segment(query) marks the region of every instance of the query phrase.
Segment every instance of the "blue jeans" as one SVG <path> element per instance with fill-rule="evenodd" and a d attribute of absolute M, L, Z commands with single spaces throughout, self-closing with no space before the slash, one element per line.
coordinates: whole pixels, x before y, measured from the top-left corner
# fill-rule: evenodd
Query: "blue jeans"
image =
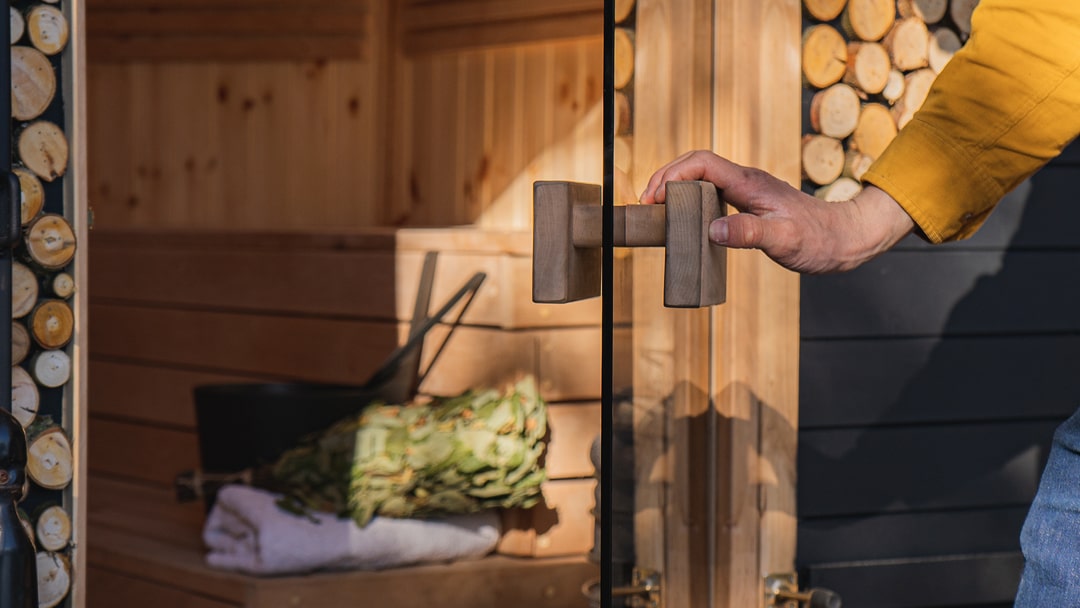
<path fill-rule="evenodd" d="M 1025 522 L 1021 536 L 1021 543 L 1025 559 L 1025 567 L 1015 604 L 1016 608 L 1035 608 L 1080 607 L 1080 410 L 1057 429 L 1038 491 Z"/>

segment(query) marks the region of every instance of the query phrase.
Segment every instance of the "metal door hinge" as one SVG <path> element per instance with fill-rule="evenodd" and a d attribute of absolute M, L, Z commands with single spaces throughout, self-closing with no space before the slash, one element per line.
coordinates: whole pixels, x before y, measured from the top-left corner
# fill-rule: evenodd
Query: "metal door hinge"
<path fill-rule="evenodd" d="M 806 591 L 799 591 L 797 577 L 794 573 L 771 574 L 765 577 L 765 608 L 801 608 L 805 606 L 809 608 L 841 608 L 841 597 L 833 591 L 817 588 Z"/>

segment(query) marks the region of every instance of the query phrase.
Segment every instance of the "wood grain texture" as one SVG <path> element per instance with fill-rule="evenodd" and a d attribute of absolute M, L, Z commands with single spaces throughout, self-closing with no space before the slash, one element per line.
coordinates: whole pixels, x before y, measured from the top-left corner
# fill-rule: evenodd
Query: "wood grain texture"
<path fill-rule="evenodd" d="M 194 589 L 183 590 L 171 585 L 156 584 L 135 577 L 91 565 L 86 575 L 90 582 L 87 587 L 87 602 L 89 606 L 113 606 L 117 608 L 133 608 L 151 603 L 161 608 L 238 608 L 242 604 L 227 603 L 204 597 Z"/>
<path fill-rule="evenodd" d="M 170 489 L 177 473 L 199 467 L 197 436 L 194 432 L 142 425 L 137 423 L 117 421 L 91 416 L 88 429 L 96 439 L 89 447 L 89 469 L 91 473 L 142 481 L 164 489 Z"/>
<path fill-rule="evenodd" d="M 429 53 L 589 36 L 600 36 L 603 25 L 603 3 L 597 0 L 554 0 L 550 2 L 536 3 L 520 0 L 468 0 L 461 2 L 411 0 L 404 3 L 401 12 L 403 48 L 410 53 Z"/>
<path fill-rule="evenodd" d="M 91 3 L 94 8 L 87 22 L 88 48 L 97 62 L 294 60 L 317 59 L 357 59 L 367 54 L 369 30 L 369 3 L 361 0 L 325 4 L 316 10 L 273 1 L 191 5 L 165 1 L 149 2 L 115 3 L 107 1 Z"/>
<path fill-rule="evenodd" d="M 95 528 L 91 538 L 91 564 L 95 572 L 123 573 L 127 580 L 111 581 L 124 599 L 127 593 L 159 593 L 161 588 L 172 590 L 162 596 L 166 602 L 188 594 L 197 596 L 196 603 L 176 605 L 209 608 L 240 605 L 248 608 L 309 607 L 346 605 L 357 597 L 377 597 L 391 605 L 411 608 L 431 605 L 433 601 L 452 608 L 509 604 L 526 608 L 551 608 L 576 605 L 580 600 L 581 582 L 597 576 L 596 567 L 580 557 L 523 560 L 498 556 L 472 561 L 367 572 L 322 573 L 313 575 L 260 578 L 213 570 L 204 564 L 201 549 L 176 545 L 121 531 Z M 104 603 L 96 605 L 138 606 L 143 603 L 114 604 Z"/>
<path fill-rule="evenodd" d="M 218 61 L 93 63 L 91 67 L 92 190 L 100 228 L 127 226 L 297 230 L 359 226 L 442 226 L 475 223 L 488 227 L 528 230 L 531 226 L 531 183 L 542 176 L 600 183 L 602 49 L 599 40 L 599 25 L 592 36 L 541 45 L 515 45 L 479 50 L 406 57 L 395 53 L 397 24 L 377 2 L 368 16 L 374 36 L 364 57 L 331 60 L 279 57 L 272 61 L 237 61 L 211 41 L 178 40 L 187 50 L 218 57 Z M 267 52 L 287 54 L 304 45 L 272 43 Z M 135 49 L 132 54 L 149 54 L 153 50 Z"/>
<path fill-rule="evenodd" d="M 601 251 L 596 248 L 578 247 L 575 242 L 575 220 L 580 218 L 576 210 L 579 205 L 600 207 L 600 186 L 568 182 L 537 182 L 534 189 L 533 274 L 532 301 L 543 303 L 565 303 L 599 296 L 601 285 Z"/>
<path fill-rule="evenodd" d="M 744 583 L 718 590 L 718 606 L 746 606 L 760 602 L 762 578 L 768 573 L 792 571 L 796 538 L 795 458 L 798 421 L 798 373 L 799 279 L 756 252 L 736 251 L 728 253 L 728 303 L 713 310 L 713 330 L 723 339 L 715 340 L 713 394 L 721 418 L 731 422 L 721 433 L 720 446 L 728 445 L 734 455 L 746 459 L 745 470 L 736 459 L 728 486 L 721 486 L 719 496 L 726 497 L 717 534 L 721 544 L 720 562 L 728 577 Z M 729 159 L 761 168 L 793 184 L 799 184 L 799 155 L 800 113 L 788 100 L 801 98 L 799 54 L 801 11 L 796 2 L 771 1 L 754 3 L 730 3 L 718 8 L 715 18 L 717 64 L 713 98 L 718 110 L 713 126 L 714 150 Z M 747 554 L 758 555 L 757 563 L 748 563 Z M 730 466 L 723 460 L 718 461 L 721 471 Z"/>
<path fill-rule="evenodd" d="M 668 183 L 668 198 L 665 205 L 667 212 L 667 245 L 665 250 L 664 305 L 677 308 L 695 308 L 722 304 L 726 299 L 727 249 L 713 245 L 709 238 L 709 225 L 723 214 L 717 190 L 712 184 L 703 182 L 685 183 Z"/>
<path fill-rule="evenodd" d="M 331 226 L 373 225 L 380 210 L 374 202 L 384 199 L 381 176 L 385 168 L 379 131 L 382 96 L 376 93 L 379 62 L 357 60 L 326 62 L 94 64 L 90 71 L 91 161 L 94 169 L 90 188 L 95 197 L 98 227 L 137 226 L 207 228 L 239 227 L 309 229 Z M 298 116 L 318 117 L 312 120 L 296 121 Z M 184 120 L 167 120 L 167 116 L 185 116 Z"/>
<path fill-rule="evenodd" d="M 93 474 L 87 485 L 90 494 L 88 502 L 87 519 L 95 535 L 104 535 L 106 531 L 126 532 L 148 540 L 166 542 L 173 546 L 202 550 L 201 532 L 206 513 L 201 503 L 176 503 L 175 491 L 171 488 L 150 485 L 140 481 Z"/>
<path fill-rule="evenodd" d="M 544 502 L 532 509 L 503 511 L 502 518 L 504 531 L 497 548 L 499 554 L 527 557 L 554 557 L 585 554 L 593 547 L 595 526 L 593 516 L 595 487 L 597 483 L 595 479 L 558 480 L 545 483 L 542 489 Z"/>
<path fill-rule="evenodd" d="M 659 250 L 633 250 L 633 275 L 621 286 L 633 292 L 633 322 L 630 348 L 615 351 L 632 369 L 632 382 L 614 383 L 615 395 L 632 386 L 635 477 L 634 533 L 636 565 L 664 572 L 663 605 L 677 608 L 710 605 L 710 581 L 724 580 L 724 585 L 741 583 L 715 570 L 708 557 L 714 540 L 707 534 L 716 509 L 708 503 L 716 484 L 700 466 L 711 458 L 708 438 L 713 418 L 710 405 L 709 312 L 702 310 L 677 311 L 663 307 L 660 285 L 663 281 L 664 253 Z M 638 0 L 636 19 L 635 82 L 648 84 L 634 89 L 633 190 L 641 193 L 652 171 L 690 149 L 710 148 L 714 114 L 712 85 L 715 59 L 712 54 L 714 3 L 700 0 Z"/>
<path fill-rule="evenodd" d="M 451 248 L 438 253 L 431 308 L 438 308 L 477 271 L 488 274 L 462 321 L 466 323 L 512 329 L 553 326 L 595 325 L 600 322 L 598 300 L 563 307 L 531 303 L 531 254 L 517 250 L 518 243 L 529 240 L 526 234 L 461 231 L 456 240 L 430 231 L 410 231 L 371 242 L 311 238 L 303 234 L 255 237 L 236 234 L 215 239 L 195 234 L 160 234 L 155 245 L 152 235 L 121 231 L 94 231 L 90 263 L 103 269 L 95 274 L 94 298 L 148 304 L 165 304 L 284 313 L 316 314 L 391 320 L 409 320 L 426 251 Z M 513 246 L 504 251 L 497 246 L 501 239 Z M 283 275 L 291 277 L 289 281 L 277 280 Z"/>

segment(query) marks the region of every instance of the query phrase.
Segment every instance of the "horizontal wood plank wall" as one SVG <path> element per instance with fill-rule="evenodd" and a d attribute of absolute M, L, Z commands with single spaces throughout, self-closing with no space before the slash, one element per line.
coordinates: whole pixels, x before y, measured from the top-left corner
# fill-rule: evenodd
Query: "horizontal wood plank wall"
<path fill-rule="evenodd" d="M 540 178 L 600 182 L 602 154 L 602 20 L 597 13 L 587 36 L 555 41 L 530 40 L 497 47 L 408 55 L 398 47 L 396 11 L 388 0 L 367 5 L 371 35 L 363 37 L 364 51 L 356 57 L 306 56 L 256 59 L 223 55 L 214 60 L 158 61 L 136 53 L 120 62 L 91 53 L 88 67 L 90 194 L 97 227 L 289 230 L 474 224 L 495 229 L 527 229 L 531 221 L 531 183 Z M 119 0 L 100 0 L 99 19 L 108 19 L 108 10 L 143 10 L 155 0 L 130 0 L 130 7 Z M 104 34 L 90 30 L 91 45 Z M 187 11 L 209 10 L 193 4 Z"/>
<path fill-rule="evenodd" d="M 1019 577 L 1019 531 L 1034 493 L 1055 427 L 1080 405 L 1079 293 L 1074 278 L 1080 270 L 1080 245 L 1066 227 L 1080 212 L 1071 202 L 1080 173 L 1075 145 L 1065 155 L 1005 198 L 982 230 L 969 241 L 932 247 L 912 236 L 886 255 L 849 274 L 803 279 L 799 459 L 799 564 L 810 572 L 809 584 L 833 586 L 851 605 L 905 607 L 1010 603 Z"/>
<path fill-rule="evenodd" d="M 301 4 L 284 0 L 225 0 L 218 2 L 167 0 L 89 0 L 87 21 L 88 51 L 97 61 L 118 62 L 157 60 L 258 60 L 358 58 L 365 52 L 364 38 L 369 35 L 371 11 L 368 0 L 309 0 Z"/>
<path fill-rule="evenodd" d="M 202 505 L 177 505 L 171 496 L 174 475 L 199 466 L 192 388 L 204 384 L 282 379 L 361 384 L 405 335 L 424 249 L 452 248 L 438 258 L 432 308 L 438 307 L 476 270 L 489 274 L 460 326 L 438 325 L 426 342 L 422 367 L 432 366 L 420 389 L 431 394 L 453 394 L 475 386 L 496 386 L 523 373 L 535 374 L 549 402 L 552 432 L 547 461 L 551 481 L 545 490 L 555 519 L 538 535 L 515 534 L 505 549 L 513 554 L 562 555 L 590 548 L 593 486 L 589 447 L 599 430 L 599 302 L 561 306 L 529 304 L 529 286 L 519 267 L 528 251 L 517 234 L 491 235 L 466 229 L 394 237 L 338 238 L 316 235 L 252 235 L 94 232 L 90 244 L 93 290 L 91 294 L 90 409 L 90 521 L 95 525 L 125 530 L 182 546 L 199 547 Z M 432 365 L 432 353 L 446 340 L 445 350 Z"/>

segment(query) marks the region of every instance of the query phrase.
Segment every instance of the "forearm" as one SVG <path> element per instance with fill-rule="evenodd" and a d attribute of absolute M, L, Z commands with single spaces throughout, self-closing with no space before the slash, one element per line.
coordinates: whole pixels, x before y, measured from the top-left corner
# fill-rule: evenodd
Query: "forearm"
<path fill-rule="evenodd" d="M 862 179 L 887 192 L 907 211 L 928 239 L 935 242 L 964 238 L 974 233 L 1003 195 L 1040 168 L 1080 132 L 1080 42 L 1080 2 L 1053 0 L 984 0 L 974 13 L 974 36 L 941 73 L 923 107 Z"/>

